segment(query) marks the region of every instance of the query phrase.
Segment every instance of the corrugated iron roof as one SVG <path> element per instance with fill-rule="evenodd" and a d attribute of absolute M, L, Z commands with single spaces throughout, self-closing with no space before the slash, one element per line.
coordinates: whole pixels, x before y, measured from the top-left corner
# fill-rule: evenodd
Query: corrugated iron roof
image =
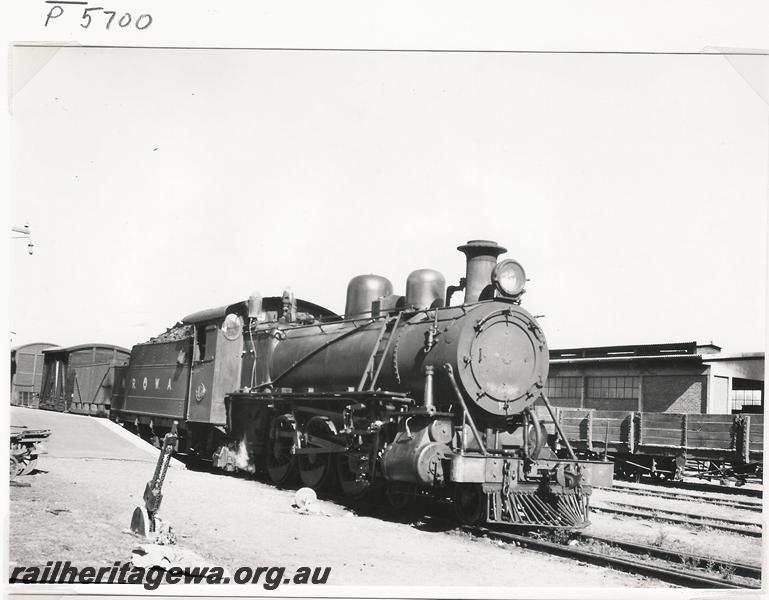
<path fill-rule="evenodd" d="M 550 358 L 550 364 L 569 364 L 599 362 L 631 362 L 648 361 L 671 360 L 685 360 L 701 362 L 704 358 L 698 354 L 673 354 L 669 355 L 630 356 L 581 357 L 563 358 Z"/>
<path fill-rule="evenodd" d="M 678 343 L 644 344 L 574 348 L 566 349 L 550 349 L 550 359 L 571 358 L 590 358 L 633 357 L 694 355 L 698 354 L 696 342 L 680 342 Z"/>

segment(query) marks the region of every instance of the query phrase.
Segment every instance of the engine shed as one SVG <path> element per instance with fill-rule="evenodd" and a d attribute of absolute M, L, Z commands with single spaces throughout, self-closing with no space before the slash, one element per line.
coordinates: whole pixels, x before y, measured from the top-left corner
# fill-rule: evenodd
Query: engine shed
<path fill-rule="evenodd" d="M 724 353 L 717 345 L 685 342 L 644 345 L 612 346 L 558 349 L 550 350 L 550 371 L 546 386 L 546 393 L 554 405 L 567 408 L 670 413 L 701 413 L 722 414 L 746 412 L 762 414 L 764 403 L 764 352 Z"/>

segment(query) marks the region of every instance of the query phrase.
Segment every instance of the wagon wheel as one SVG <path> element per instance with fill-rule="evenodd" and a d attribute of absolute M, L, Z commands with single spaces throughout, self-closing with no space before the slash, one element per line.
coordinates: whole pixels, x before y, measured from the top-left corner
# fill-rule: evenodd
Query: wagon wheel
<path fill-rule="evenodd" d="M 265 464 L 267 473 L 271 482 L 276 485 L 287 485 L 295 480 L 296 472 L 296 457 L 293 452 L 294 446 L 295 424 L 291 415 L 282 415 L 274 419 L 271 425 Z"/>
<path fill-rule="evenodd" d="M 622 463 L 619 469 L 622 478 L 628 481 L 636 483 L 640 481 L 642 471 L 639 467 L 626 463 Z"/>
<path fill-rule="evenodd" d="M 686 457 L 683 455 L 678 455 L 675 459 L 675 471 L 673 475 L 673 480 L 682 481 L 685 474 L 687 463 Z"/>
<path fill-rule="evenodd" d="M 20 475 L 27 475 L 31 473 L 35 470 L 37 463 L 37 456 L 29 458 L 31 459 L 24 461 L 21 468 Z"/>
<path fill-rule="evenodd" d="M 297 464 L 301 481 L 304 485 L 317 490 L 325 486 L 329 479 L 334 467 L 333 453 L 327 451 L 326 453 L 302 454 L 297 455 Z M 306 435 L 316 438 L 320 441 L 332 441 L 337 433 L 336 428 L 330 418 L 315 416 L 308 421 L 304 431 Z"/>
<path fill-rule="evenodd" d="M 465 524 L 470 525 L 478 524 L 485 520 L 487 499 L 480 484 L 456 484 L 454 488 L 453 503 L 456 515 L 459 521 Z"/>
<path fill-rule="evenodd" d="M 367 461 L 368 457 L 359 453 L 347 453 L 343 454 L 338 454 L 336 458 L 336 466 L 337 478 L 342 492 L 345 496 L 356 499 L 360 498 L 370 489 L 371 484 L 366 475 L 355 468 L 356 464 L 362 459 Z"/>

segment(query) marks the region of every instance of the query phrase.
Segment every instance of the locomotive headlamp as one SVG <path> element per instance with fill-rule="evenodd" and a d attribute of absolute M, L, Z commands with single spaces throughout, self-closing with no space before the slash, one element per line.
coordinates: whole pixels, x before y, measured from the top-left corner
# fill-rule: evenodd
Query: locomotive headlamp
<path fill-rule="evenodd" d="M 526 277 L 524 269 L 517 261 L 510 259 L 506 259 L 497 264 L 492 273 L 492 282 L 499 292 L 505 296 L 516 297 L 523 293 L 526 281 Z"/>
<path fill-rule="evenodd" d="M 241 318 L 237 314 L 231 313 L 226 316 L 221 328 L 225 338 L 232 341 L 236 339 L 241 335 L 243 326 Z"/>

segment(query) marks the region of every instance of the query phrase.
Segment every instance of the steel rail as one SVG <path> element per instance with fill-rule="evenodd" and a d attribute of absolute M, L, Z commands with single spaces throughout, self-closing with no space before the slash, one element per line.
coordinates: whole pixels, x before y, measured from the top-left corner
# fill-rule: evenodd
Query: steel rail
<path fill-rule="evenodd" d="M 722 566 L 732 570 L 735 575 L 752 578 L 761 579 L 761 567 L 728 561 L 716 558 L 707 557 L 669 549 L 641 544 L 617 539 L 588 534 L 580 533 L 580 538 L 587 540 L 592 540 L 614 546 L 633 553 L 644 554 L 669 561 L 687 562 L 695 566 L 710 564 L 714 566 Z"/>
<path fill-rule="evenodd" d="M 714 505 L 725 506 L 757 512 L 762 512 L 762 504 L 737 500 L 732 500 L 724 498 L 715 498 L 690 494 L 685 494 L 670 492 L 659 492 L 651 490 L 620 486 L 614 486 L 610 488 L 606 487 L 593 487 L 595 489 L 617 493 L 626 493 L 636 495 L 686 501 L 703 502 Z"/>
<path fill-rule="evenodd" d="M 586 550 L 531 538 L 521 535 L 494 531 L 482 528 L 463 528 L 468 532 L 486 536 L 501 541 L 514 542 L 522 547 L 545 552 L 570 558 L 577 558 L 588 563 L 611 567 L 618 570 L 649 577 L 684 587 L 699 588 L 747 589 L 760 589 L 761 585 L 731 582 L 718 578 L 695 574 L 674 569 L 652 565 L 644 562 L 610 556 Z"/>
<path fill-rule="evenodd" d="M 576 558 L 589 563 L 613 568 L 621 571 L 649 577 L 684 587 L 699 588 L 744 589 L 760 589 L 760 585 L 730 582 L 723 579 L 652 565 L 646 562 L 620 558 L 506 532 L 480 527 L 463 526 L 456 529 L 479 537 L 484 536 L 506 542 L 513 542 L 523 547 L 569 558 Z M 733 568 L 735 575 L 760 578 L 761 570 L 757 567 L 657 548 L 606 538 L 581 534 L 584 539 L 590 539 L 614 545 L 632 552 L 641 552 L 661 558 L 671 557 L 678 560 L 684 557 L 696 564 L 709 563 Z M 342 495 L 332 494 L 325 497 L 370 515 L 378 513 L 384 509 L 398 514 L 405 522 L 423 513 L 389 507 L 382 503 L 366 501 Z M 452 528 L 453 520 L 433 514 L 437 522 L 446 522 L 447 530 Z"/>
<path fill-rule="evenodd" d="M 761 524 L 757 524 L 739 521 L 730 525 L 728 520 L 709 517 L 696 518 L 675 516 L 682 513 L 639 507 L 642 510 L 631 510 L 608 507 L 601 505 L 597 507 L 594 503 L 591 507 L 594 511 L 617 514 L 634 517 L 647 518 L 681 524 L 685 524 L 722 530 L 749 536 L 754 537 L 761 537 L 763 532 L 735 527 L 736 524 L 761 528 Z M 671 515 L 661 514 L 658 513 L 667 513 Z"/>
<path fill-rule="evenodd" d="M 656 487 L 665 488 L 676 490 L 687 490 L 696 492 L 717 493 L 728 495 L 742 495 L 748 497 L 761 498 L 763 494 L 762 490 L 740 487 L 735 487 L 717 486 L 710 484 L 699 482 L 680 481 L 664 482 L 658 481 L 654 483 L 648 483 L 645 485 L 652 485 Z"/>
<path fill-rule="evenodd" d="M 670 480 L 638 483 L 617 479 L 612 484 L 613 488 L 629 489 L 647 491 L 657 491 L 658 488 L 667 490 L 670 493 L 685 495 L 688 497 L 700 497 L 698 493 L 719 494 L 727 499 L 732 496 L 744 496 L 746 501 L 756 500 L 760 504 L 762 495 L 762 490 L 751 488 L 718 486 L 696 482 L 672 481 Z"/>
<path fill-rule="evenodd" d="M 712 520 L 716 522 L 740 526 L 753 526 L 762 527 L 761 522 L 747 521 L 700 514 L 668 509 L 651 507 L 611 500 L 607 501 L 612 505 L 632 509 L 637 509 L 668 514 L 680 517 L 684 517 L 691 518 L 695 520 L 703 519 Z"/>

